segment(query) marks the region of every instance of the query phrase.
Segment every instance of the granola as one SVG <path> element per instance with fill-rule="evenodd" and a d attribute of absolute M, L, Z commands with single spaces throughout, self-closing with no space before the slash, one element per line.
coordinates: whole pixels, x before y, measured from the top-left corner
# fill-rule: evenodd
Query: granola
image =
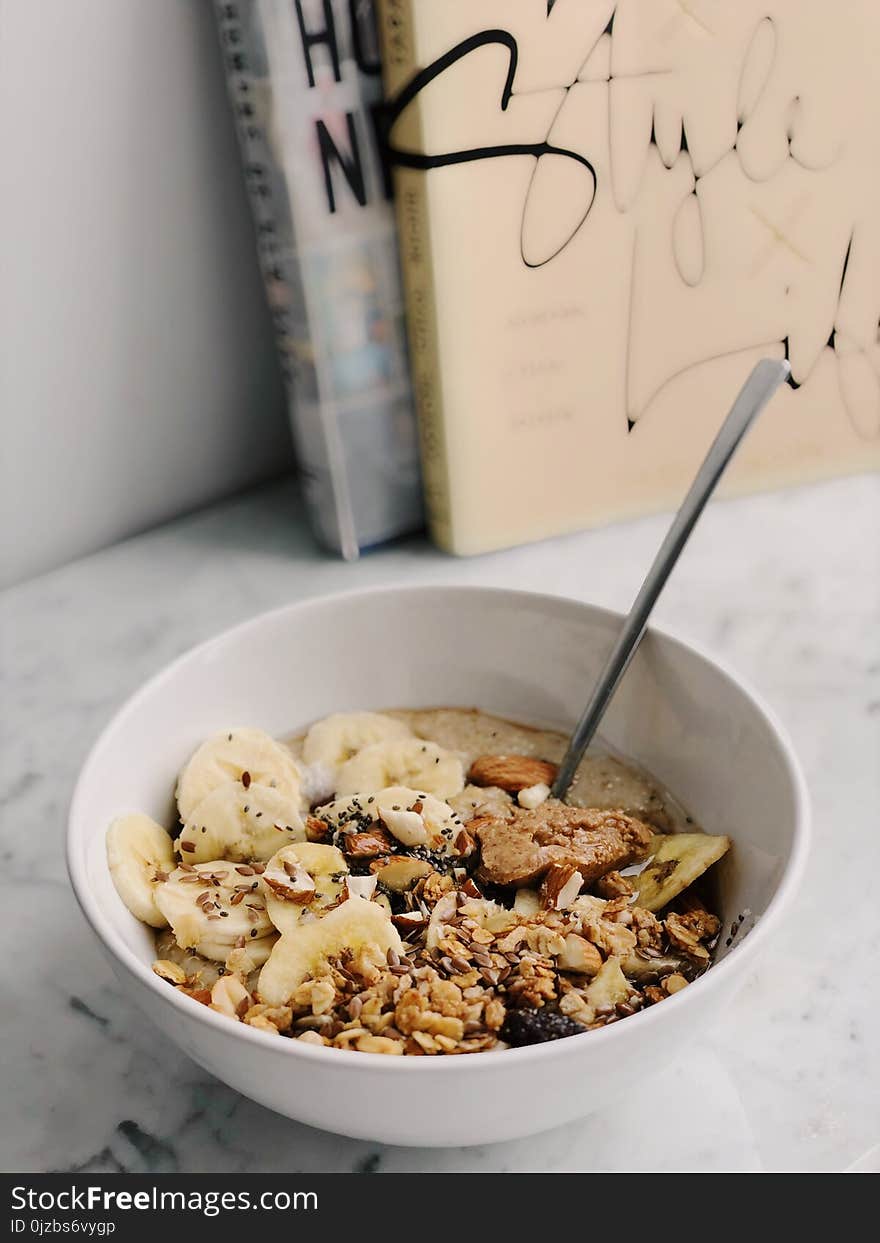
<path fill-rule="evenodd" d="M 227 1018 L 269 1034 L 316 1046 L 386 1055 L 447 1056 L 540 1043 L 609 1026 L 681 991 L 709 966 L 722 924 L 699 891 L 705 871 L 727 851 L 729 840 L 690 832 L 666 834 L 677 815 L 636 772 L 619 807 L 605 805 L 607 782 L 595 784 L 595 806 L 576 806 L 548 796 L 564 740 L 474 713 L 443 710 L 437 713 L 354 713 L 328 718 L 287 745 L 255 730 L 236 730 L 205 742 L 185 767 L 177 789 L 181 819 L 173 834 L 141 815 L 114 822 L 108 834 L 108 856 L 118 892 L 134 913 L 157 929 L 154 971 L 166 984 Z"/>

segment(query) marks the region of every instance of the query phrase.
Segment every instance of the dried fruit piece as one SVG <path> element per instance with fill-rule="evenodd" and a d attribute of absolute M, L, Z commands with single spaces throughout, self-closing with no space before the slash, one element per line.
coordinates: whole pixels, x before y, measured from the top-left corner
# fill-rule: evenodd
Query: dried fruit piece
<path fill-rule="evenodd" d="M 540 785 L 552 786 L 557 774 L 557 766 L 552 763 L 520 755 L 484 755 L 474 760 L 468 774 L 468 779 L 472 784 L 483 787 L 492 786 L 514 794 L 524 789 Z"/>
<path fill-rule="evenodd" d="M 539 1010 L 523 1009 L 521 1010 L 508 1010 L 500 1032 L 501 1039 L 514 1047 L 519 1047 L 551 1041 L 586 1032 L 585 1027 L 559 1012 L 545 1009 Z"/>
<path fill-rule="evenodd" d="M 655 837 L 652 843 L 653 857 L 636 879 L 637 891 L 636 904 L 654 913 L 666 906 L 710 867 L 725 855 L 732 844 L 728 836 L 715 836 L 699 833 Z"/>

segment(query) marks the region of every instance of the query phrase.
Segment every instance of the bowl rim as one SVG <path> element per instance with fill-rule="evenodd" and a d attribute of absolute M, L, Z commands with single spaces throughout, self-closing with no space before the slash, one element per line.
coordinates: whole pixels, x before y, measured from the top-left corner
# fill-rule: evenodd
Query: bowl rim
<path fill-rule="evenodd" d="M 403 586 L 385 585 L 332 592 L 293 601 L 250 617 L 189 648 L 148 678 L 121 704 L 93 742 L 80 769 L 69 808 L 65 848 L 67 871 L 80 909 L 101 944 L 115 962 L 184 1018 L 207 1024 L 220 1034 L 278 1054 L 348 1070 L 381 1070 L 389 1074 L 474 1074 L 504 1065 L 509 1068 L 600 1047 L 600 1043 L 634 1036 L 683 1006 L 722 988 L 734 971 L 739 971 L 779 922 L 797 892 L 805 870 L 811 838 L 810 798 L 806 781 L 786 728 L 760 694 L 724 661 L 709 653 L 702 645 L 663 627 L 650 626 L 645 633 L 699 658 L 732 683 L 769 725 L 777 742 L 794 800 L 794 828 L 790 853 L 766 910 L 739 944 L 687 988 L 666 999 L 663 1007 L 653 1006 L 612 1025 L 550 1042 L 459 1057 L 398 1057 L 318 1046 L 288 1038 L 284 1039 L 241 1023 L 232 1024 L 228 1017 L 170 988 L 125 944 L 91 892 L 80 847 L 84 842 L 84 789 L 87 778 L 106 740 L 146 697 L 175 677 L 180 668 L 250 629 L 290 614 L 369 597 L 444 595 L 491 595 L 587 610 L 600 618 L 621 625 L 625 616 L 616 610 L 567 595 L 477 584 L 413 583 Z"/>

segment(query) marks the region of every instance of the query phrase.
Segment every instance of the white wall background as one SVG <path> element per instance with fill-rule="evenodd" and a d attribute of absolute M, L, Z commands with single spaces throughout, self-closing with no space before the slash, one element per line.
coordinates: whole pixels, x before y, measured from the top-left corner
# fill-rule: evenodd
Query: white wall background
<path fill-rule="evenodd" d="M 2 583 L 32 575 L 290 466 L 292 453 L 267 312 L 264 306 L 210 0 L 0 0 L 0 528 L 3 544 Z"/>

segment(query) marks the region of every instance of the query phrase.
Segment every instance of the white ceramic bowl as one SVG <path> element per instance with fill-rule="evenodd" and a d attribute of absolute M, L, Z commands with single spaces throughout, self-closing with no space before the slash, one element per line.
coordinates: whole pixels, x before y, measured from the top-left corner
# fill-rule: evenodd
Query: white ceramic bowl
<path fill-rule="evenodd" d="M 719 867 L 724 923 L 747 912 L 742 934 L 705 976 L 663 1003 L 602 1030 L 530 1048 L 450 1058 L 397 1058 L 311 1047 L 236 1024 L 171 989 L 151 972 L 152 936 L 123 906 L 112 885 L 105 857 L 105 828 L 115 814 L 138 809 L 171 824 L 175 775 L 197 743 L 228 726 L 254 725 L 283 736 L 332 711 L 399 706 L 472 706 L 539 725 L 571 727 L 622 618 L 605 610 L 561 598 L 482 588 L 414 587 L 351 594 L 297 603 L 243 624 L 181 657 L 131 698 L 96 742 L 80 776 L 69 817 L 68 866 L 78 899 L 127 993 L 162 1030 L 208 1071 L 254 1100 L 302 1122 L 354 1136 L 407 1145 L 471 1145 L 531 1134 L 583 1115 L 636 1088 L 642 1065 L 654 1071 L 713 1021 L 744 978 L 795 892 L 807 850 L 808 808 L 804 782 L 786 736 L 765 706 L 732 674 L 687 643 L 650 631 L 606 718 L 602 733 L 622 753 L 636 758 L 674 792 L 708 832 L 731 834 L 736 846 Z"/>

